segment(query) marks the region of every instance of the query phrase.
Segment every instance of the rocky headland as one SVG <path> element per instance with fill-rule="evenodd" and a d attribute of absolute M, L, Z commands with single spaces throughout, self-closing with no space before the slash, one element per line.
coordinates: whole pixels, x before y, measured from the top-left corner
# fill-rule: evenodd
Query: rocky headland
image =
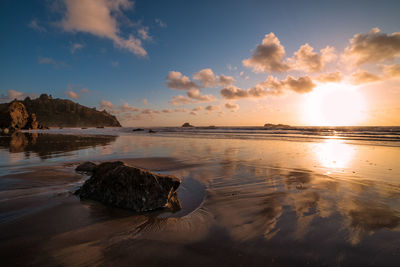
<path fill-rule="evenodd" d="M 101 111 L 81 105 L 70 100 L 62 99 L 54 99 L 46 94 L 42 94 L 39 98 L 33 99 L 26 97 L 23 101 L 15 100 L 9 103 L 0 104 L 0 129 L 9 129 L 3 132 L 13 131 L 23 129 L 41 129 L 51 127 L 119 127 L 121 126 L 116 117 L 105 111 Z"/>

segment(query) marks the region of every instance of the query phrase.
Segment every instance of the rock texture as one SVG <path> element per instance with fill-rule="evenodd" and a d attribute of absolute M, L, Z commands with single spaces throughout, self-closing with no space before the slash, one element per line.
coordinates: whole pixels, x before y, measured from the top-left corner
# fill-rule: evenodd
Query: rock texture
<path fill-rule="evenodd" d="M 31 113 L 25 126 L 23 127 L 26 129 L 39 129 L 39 124 L 37 120 L 36 114 L 35 113 Z"/>
<path fill-rule="evenodd" d="M 10 128 L 11 130 L 24 128 L 28 121 L 29 114 L 28 113 L 24 105 L 21 103 L 17 101 L 13 101 L 10 103 L 6 104 L 2 104 L 0 107 L 0 127 L 3 128 Z"/>
<path fill-rule="evenodd" d="M 169 208 L 173 210 L 180 210 L 180 204 L 177 198 L 176 191 L 181 182 L 177 177 L 156 174 L 149 171 L 126 165 L 122 162 L 118 161 L 116 162 L 108 162 L 98 165 L 94 170 L 92 175 L 76 193 L 83 199 L 92 199 L 107 204 L 122 208 L 131 209 L 139 212 L 155 210 L 161 208 Z"/>
<path fill-rule="evenodd" d="M 181 126 L 184 127 L 194 127 L 194 126 L 187 122 L 186 122 Z"/>
<path fill-rule="evenodd" d="M 98 166 L 95 163 L 91 162 L 87 161 L 89 162 L 85 162 L 77 166 L 77 169 L 76 167 L 75 171 L 82 172 L 92 173 L 95 169 Z"/>
<path fill-rule="evenodd" d="M 0 128 L 21 129 L 32 129 L 54 127 L 119 127 L 121 126 L 116 117 L 104 111 L 99 111 L 94 108 L 89 108 L 65 99 L 55 99 L 43 93 L 38 99 L 30 99 L 28 96 L 25 100 L 21 101 L 14 100 L 12 103 L 0 104 Z"/>

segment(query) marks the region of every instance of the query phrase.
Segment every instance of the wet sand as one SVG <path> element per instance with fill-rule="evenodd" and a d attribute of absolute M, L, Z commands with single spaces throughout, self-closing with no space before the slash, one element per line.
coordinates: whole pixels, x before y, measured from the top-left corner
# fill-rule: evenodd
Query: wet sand
<path fill-rule="evenodd" d="M 22 159 L 30 163 L 23 169 L 18 162 L 12 163 L 0 178 L 0 255 L 3 266 L 86 266 L 90 265 L 139 266 L 159 265 L 198 266 L 267 266 L 320 265 L 335 266 L 397 266 L 400 255 L 400 188 L 396 159 L 380 159 L 382 154 L 394 157 L 400 155 L 399 148 L 344 145 L 339 143 L 334 145 L 354 157 L 346 162 L 345 157 L 332 155 L 332 146 L 323 144 L 269 141 L 261 142 L 188 139 L 184 141 L 178 139 L 151 137 L 119 137 L 114 143 L 89 149 L 80 147 L 71 155 L 58 156 L 58 160 L 36 164 L 35 157 Z M 90 157 L 99 162 L 111 159 L 122 160 L 132 165 L 181 177 L 183 182 L 177 193 L 184 209 L 176 213 L 161 211 L 140 214 L 107 206 L 91 201 L 81 201 L 71 193 L 85 180 L 86 176 L 74 172 L 74 167 Z M 92 157 L 105 149 L 107 153 L 100 157 Z M 319 155 L 321 148 L 328 149 L 328 153 Z M 136 157 L 147 153 L 152 157 Z M 315 162 L 309 153 L 316 153 Z"/>

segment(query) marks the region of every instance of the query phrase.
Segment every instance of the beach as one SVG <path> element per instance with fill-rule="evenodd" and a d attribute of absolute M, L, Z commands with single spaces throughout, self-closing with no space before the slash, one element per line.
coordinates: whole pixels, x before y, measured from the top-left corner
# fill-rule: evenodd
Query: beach
<path fill-rule="evenodd" d="M 300 129 L 287 131 L 225 128 L 211 129 L 155 129 L 156 133 L 132 132 L 132 128 L 112 128 L 100 129 L 90 128 L 86 130 L 78 129 L 54 129 L 46 131 L 31 131 L 0 138 L 0 254 L 3 266 L 133 266 L 188 266 L 269 266 L 309 265 L 314 266 L 397 266 L 400 255 L 400 147 L 398 128 L 394 132 L 368 129 L 364 131 L 320 131 Z M 175 213 L 163 210 L 141 213 L 111 207 L 89 200 L 81 200 L 73 194 L 89 176 L 74 171 L 75 167 L 85 161 L 102 162 L 120 160 L 128 164 L 159 173 L 173 175 L 183 180 L 177 194 L 183 208 Z"/>

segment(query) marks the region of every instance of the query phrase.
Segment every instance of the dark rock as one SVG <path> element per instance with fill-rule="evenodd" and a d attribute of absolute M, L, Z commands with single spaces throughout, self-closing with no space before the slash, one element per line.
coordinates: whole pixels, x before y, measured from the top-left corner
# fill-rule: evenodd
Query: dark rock
<path fill-rule="evenodd" d="M 131 209 L 139 212 L 155 210 L 161 208 L 169 208 L 173 210 L 180 209 L 180 204 L 176 194 L 176 191 L 181 182 L 177 177 L 156 174 L 146 170 L 126 165 L 121 161 L 112 162 L 102 163 L 95 168 L 91 177 L 84 184 L 77 193 L 82 199 L 92 199 L 107 204 L 122 208 Z"/>
<path fill-rule="evenodd" d="M 181 126 L 184 127 L 194 127 L 194 126 L 187 122 L 186 122 Z"/>
<path fill-rule="evenodd" d="M 34 130 L 39 128 L 39 124 L 37 120 L 36 114 L 34 113 L 32 113 L 28 118 L 27 123 L 24 128 L 25 129 L 32 129 Z"/>
<path fill-rule="evenodd" d="M 157 132 L 151 129 L 149 129 L 148 133 L 155 133 Z"/>
<path fill-rule="evenodd" d="M 145 130 L 141 128 L 137 128 L 132 130 L 134 132 L 139 131 L 143 131 Z"/>
<path fill-rule="evenodd" d="M 5 104 L 1 104 L 0 109 L 0 127 L 3 128 L 9 128 L 11 131 L 15 129 L 20 129 L 24 128 L 27 123 L 29 115 L 24 105 L 20 102 L 16 101 L 12 101 L 11 103 Z"/>
<path fill-rule="evenodd" d="M 39 98 L 33 99 L 27 98 L 23 101 L 19 101 L 15 100 L 10 103 L 0 104 L 0 128 L 20 129 L 25 128 L 35 129 L 31 126 L 35 126 L 34 119 L 30 118 L 34 125 L 27 124 L 29 115 L 35 114 L 35 118 L 38 124 L 37 129 L 47 129 L 51 127 L 122 127 L 116 118 L 116 117 L 105 111 L 98 111 L 95 109 L 89 108 L 69 100 L 61 99 L 53 99 L 50 95 L 42 94 Z M 10 114 L 9 110 L 10 106 L 19 110 L 18 112 L 13 114 L 22 114 L 16 118 L 10 119 Z M 12 121 L 17 122 L 17 127 L 10 125 Z M 26 116 L 24 115 L 22 105 L 26 112 Z"/>
<path fill-rule="evenodd" d="M 77 169 L 76 167 L 75 171 L 82 172 L 93 172 L 94 170 L 97 166 L 95 163 L 91 162 L 87 161 L 89 162 L 85 162 L 77 166 Z"/>
<path fill-rule="evenodd" d="M 271 129 L 287 129 L 292 127 L 290 125 L 280 124 L 275 124 L 267 123 L 263 126 L 266 128 Z"/>

